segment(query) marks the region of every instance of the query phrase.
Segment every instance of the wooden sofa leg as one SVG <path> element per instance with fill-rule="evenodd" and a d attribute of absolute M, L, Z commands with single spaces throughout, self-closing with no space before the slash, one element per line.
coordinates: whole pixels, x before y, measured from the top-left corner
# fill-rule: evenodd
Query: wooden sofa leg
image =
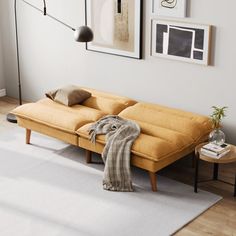
<path fill-rule="evenodd" d="M 31 130 L 30 129 L 26 129 L 26 144 L 30 144 Z"/>
<path fill-rule="evenodd" d="M 150 172 L 149 170 L 149 174 L 152 190 L 154 192 L 158 191 L 157 190 L 157 177 L 155 172 Z"/>
<path fill-rule="evenodd" d="M 88 164 L 92 162 L 92 152 L 88 150 L 86 150 L 86 163 L 88 163 Z"/>

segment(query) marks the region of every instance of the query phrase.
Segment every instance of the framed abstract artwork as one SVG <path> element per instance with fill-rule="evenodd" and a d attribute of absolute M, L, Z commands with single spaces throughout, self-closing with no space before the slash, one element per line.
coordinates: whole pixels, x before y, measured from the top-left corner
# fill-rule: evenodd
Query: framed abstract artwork
<path fill-rule="evenodd" d="M 141 55 L 142 33 L 142 0 L 86 0 L 86 23 L 93 31 L 94 35 L 94 39 L 92 42 L 86 43 L 86 49 L 88 50 L 105 53 L 122 56 L 139 59 L 143 56 Z"/>
<path fill-rule="evenodd" d="M 152 13 L 156 15 L 162 16 L 175 17 L 186 17 L 186 0 L 152 0 Z"/>
<path fill-rule="evenodd" d="M 191 62 L 204 65 L 209 65 L 209 57 L 211 33 L 211 25 L 204 25 L 176 22 L 172 21 L 158 20 L 152 20 L 151 53 L 152 56 L 165 58 L 183 61 L 187 62 Z"/>

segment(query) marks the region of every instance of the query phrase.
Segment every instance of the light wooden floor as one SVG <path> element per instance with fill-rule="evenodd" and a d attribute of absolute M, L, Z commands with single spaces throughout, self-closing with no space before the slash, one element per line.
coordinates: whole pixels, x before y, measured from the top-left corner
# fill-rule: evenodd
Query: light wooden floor
<path fill-rule="evenodd" d="M 214 235 L 219 236 L 223 235 L 230 236 L 236 236 L 236 198 L 233 197 L 233 187 L 220 182 L 208 182 L 200 184 L 201 188 L 224 197 L 224 199 L 215 205 L 200 216 L 192 222 L 175 234 L 177 236 L 195 236 Z M 187 184 L 192 184 L 193 180 L 193 174 L 194 170 L 191 165 L 191 158 L 185 158 L 168 167 L 161 171 L 161 174 L 168 177 Z M 0 126 L 14 126 L 14 124 L 11 124 L 5 121 L 5 117 L 8 112 L 17 106 L 17 101 L 13 99 L 5 97 L 0 99 Z M 236 171 L 236 162 L 235 164 L 221 165 L 220 168 L 220 173 L 219 177 L 223 179 L 232 183 L 234 182 L 234 175 Z M 200 179 L 209 179 L 212 175 L 212 167 L 210 164 L 203 162 L 205 163 L 201 163 L 200 170 Z M 170 217 L 170 220 L 176 220 Z"/>

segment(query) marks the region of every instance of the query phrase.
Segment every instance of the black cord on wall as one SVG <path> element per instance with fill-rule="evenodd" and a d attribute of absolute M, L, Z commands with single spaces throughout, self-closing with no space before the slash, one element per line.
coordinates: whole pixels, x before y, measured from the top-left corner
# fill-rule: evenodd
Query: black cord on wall
<path fill-rule="evenodd" d="M 44 4 L 44 15 L 47 15 L 46 4 L 46 0 L 43 0 Z"/>

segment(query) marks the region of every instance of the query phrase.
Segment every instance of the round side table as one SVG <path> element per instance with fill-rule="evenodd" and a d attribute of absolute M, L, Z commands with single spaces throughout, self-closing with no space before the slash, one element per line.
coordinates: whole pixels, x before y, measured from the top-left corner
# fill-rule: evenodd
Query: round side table
<path fill-rule="evenodd" d="M 202 160 L 211 163 L 213 163 L 213 176 L 212 180 L 217 180 L 225 183 L 234 186 L 234 197 L 236 197 L 236 174 L 235 177 L 235 182 L 234 184 L 218 179 L 218 176 L 219 164 L 226 164 L 234 162 L 236 162 L 236 146 L 232 145 L 231 146 L 231 151 L 224 156 L 218 159 L 209 157 L 201 153 L 201 147 L 205 145 L 207 143 L 203 143 L 196 146 L 195 151 L 195 168 L 194 187 L 194 192 L 197 193 L 198 185 L 199 164 L 199 160 Z M 202 181 L 205 182 L 207 181 Z"/>

